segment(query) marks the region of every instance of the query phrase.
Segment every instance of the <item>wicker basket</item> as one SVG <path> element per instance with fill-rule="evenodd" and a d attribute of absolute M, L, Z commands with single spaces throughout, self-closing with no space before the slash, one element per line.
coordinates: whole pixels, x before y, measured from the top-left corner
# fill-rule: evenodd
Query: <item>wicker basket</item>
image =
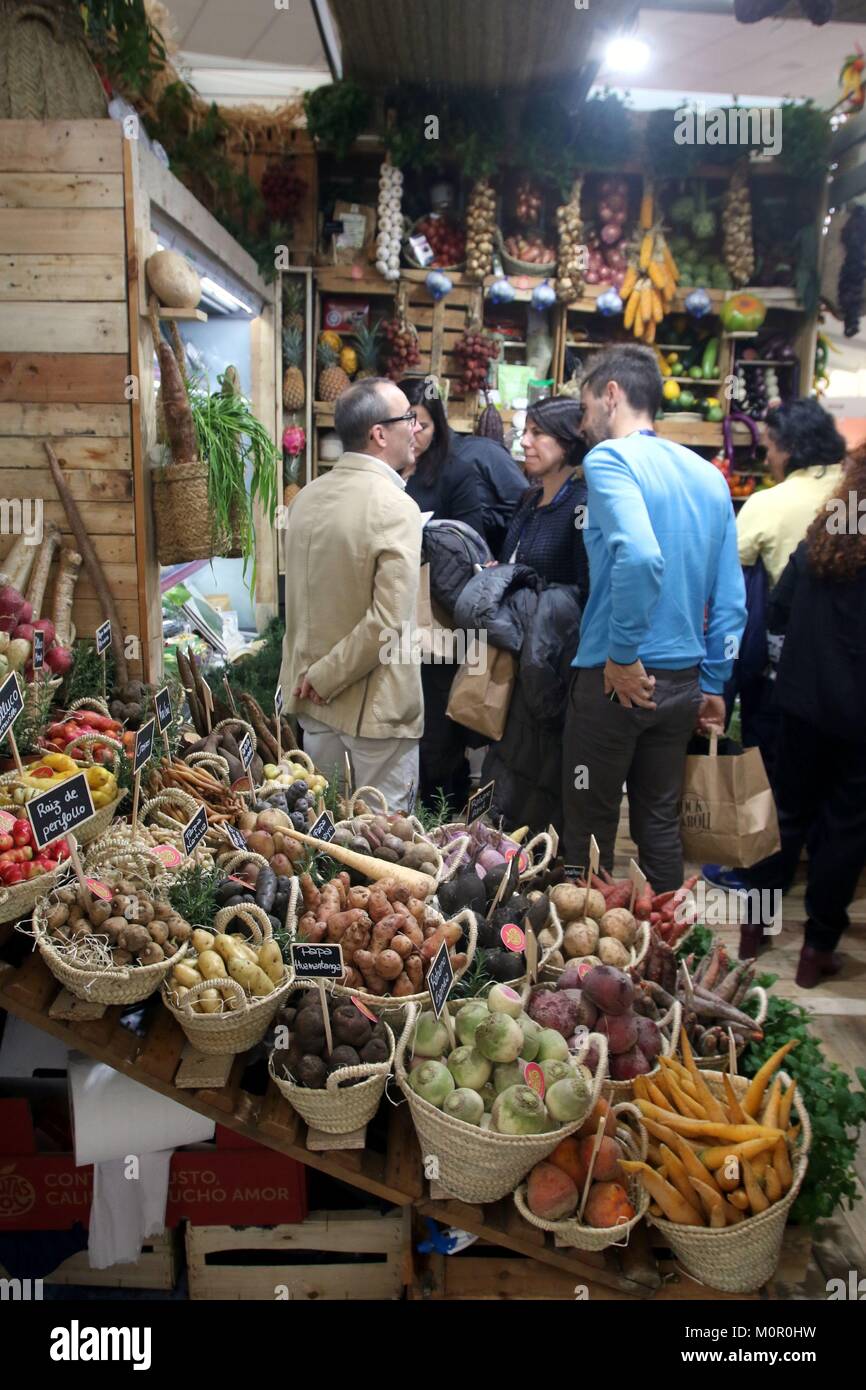
<path fill-rule="evenodd" d="M 629 949 L 629 963 L 624 969 L 634 968 L 643 961 L 649 949 L 651 938 L 650 924 L 646 922 L 639 922 L 635 942 Z M 564 931 L 554 905 L 551 901 L 550 908 L 551 925 L 546 929 L 559 935 L 559 945 L 563 942 Z M 566 966 L 545 965 L 545 979 L 556 980 L 563 972 Z M 581 957 L 566 959 L 566 964 L 580 964 Z"/>
<path fill-rule="evenodd" d="M 536 877 L 547 868 L 554 854 L 553 840 L 548 832 L 539 832 L 524 846 L 518 846 L 520 854 L 526 857 L 526 866 L 519 876 L 518 882 L 525 883 Z M 466 827 L 460 823 L 450 823 L 439 828 L 443 833 L 454 830 L 465 831 Z M 455 855 L 456 861 L 451 869 L 452 874 L 460 870 L 459 860 L 461 855 Z M 450 849 L 457 841 L 453 841 L 441 848 L 450 857 Z M 539 858 L 533 857 L 539 851 Z"/>
<path fill-rule="evenodd" d="M 526 1221 L 540 1229 L 554 1234 L 559 1244 L 586 1251 L 601 1251 L 610 1247 L 627 1245 L 632 1231 L 645 1214 L 649 1205 L 649 1197 L 637 1175 L 629 1175 L 625 1182 L 635 1213 L 633 1218 L 612 1228 L 598 1228 L 583 1224 L 575 1217 L 558 1221 L 549 1221 L 535 1216 L 526 1205 L 526 1185 L 522 1185 L 514 1192 L 514 1200 L 518 1210 Z M 625 1123 L 617 1125 L 617 1136 L 629 1157 L 645 1161 L 647 1153 L 647 1136 L 638 1108 L 626 1101 L 613 1106 L 613 1112 L 617 1120 L 627 1116 L 634 1122 L 634 1128 Z"/>
<path fill-rule="evenodd" d="M 424 845 L 430 849 L 430 862 L 436 866 L 436 871 L 432 876 L 436 885 L 450 880 L 457 871 L 459 861 L 470 842 L 468 834 L 451 843 L 446 853 L 433 842 L 416 816 L 409 814 L 402 818 L 408 820 L 414 831 L 412 843 Z M 390 815 L 387 800 L 377 788 L 370 786 L 362 786 L 355 791 L 348 803 L 346 817 L 337 823 L 336 829 L 349 829 L 354 833 L 353 820 L 369 821 L 374 814 Z M 355 813 L 355 805 L 363 793 L 368 802 L 371 798 L 379 799 L 380 812 Z"/>
<path fill-rule="evenodd" d="M 170 844 L 186 857 L 182 833 L 183 827 L 196 812 L 201 804 L 188 794 L 177 788 L 172 788 L 160 793 L 142 804 L 139 811 L 139 835 L 145 834 L 156 844 Z M 213 856 L 209 846 L 212 840 L 219 839 L 220 844 L 225 845 L 225 837 L 218 837 L 218 827 L 211 827 L 189 858 L 195 863 L 213 864 Z M 167 813 L 167 807 L 173 805 L 178 807 L 185 813 L 185 821 L 181 822 Z"/>
<path fill-rule="evenodd" d="M 682 1010 L 679 1001 L 675 1001 L 666 1014 L 656 1022 L 662 1036 L 662 1055 L 671 1056 L 675 1051 L 680 1033 Z M 609 1080 L 604 1085 L 604 1097 L 611 1103 L 633 1100 L 633 1081 Z M 647 1075 L 649 1080 L 661 1070 L 657 1064 Z"/>
<path fill-rule="evenodd" d="M 793 1162 L 793 1183 L 785 1196 L 761 1214 L 720 1230 L 685 1226 L 648 1214 L 647 1219 L 661 1234 L 688 1273 L 702 1283 L 726 1292 L 745 1293 L 760 1289 L 774 1273 L 778 1262 L 788 1214 L 798 1194 L 807 1169 L 812 1136 L 810 1120 L 797 1091 L 794 1097 L 794 1106 L 801 1126 Z M 707 1071 L 703 1076 L 714 1095 L 725 1100 L 723 1073 Z M 746 1093 L 749 1083 L 748 1079 L 734 1076 L 729 1078 L 739 1099 Z M 783 1080 L 789 1085 L 788 1075 L 782 1072 Z"/>
<path fill-rule="evenodd" d="M 408 1103 L 425 1160 L 435 1157 L 438 1167 L 438 1179 L 446 1190 L 458 1199 L 470 1203 L 494 1202 L 511 1193 L 534 1165 L 548 1156 L 562 1139 L 579 1128 L 598 1100 L 606 1067 L 607 1041 L 599 1035 L 592 1035 L 599 1048 L 600 1062 L 587 1110 L 579 1119 L 554 1131 L 534 1136 L 513 1136 L 482 1129 L 448 1115 L 419 1096 L 410 1088 L 404 1062 L 406 1050 L 413 1033 L 417 1011 L 413 1005 L 407 1012 L 406 1023 L 397 1046 L 395 1061 L 395 1075 Z"/>
<path fill-rule="evenodd" d="M 291 966 L 285 966 L 285 980 L 269 994 L 258 998 L 249 998 L 241 987 L 227 975 L 206 980 L 190 988 L 178 1004 L 167 979 L 162 990 L 163 1003 L 174 1016 L 187 1038 L 198 1051 L 211 1055 L 233 1055 L 247 1051 L 262 1040 L 282 1002 L 294 983 L 294 973 Z M 236 916 L 249 928 L 254 944 L 258 945 L 272 937 L 271 923 L 266 915 L 260 908 L 235 906 L 221 909 L 214 920 L 212 931 L 221 933 Z M 209 1014 L 195 1013 L 190 1005 L 206 988 L 227 989 L 233 993 L 234 1002 L 220 1012 Z M 296 892 L 298 880 L 293 880 Z"/>
<path fill-rule="evenodd" d="M 509 254 L 505 247 L 505 241 L 501 231 L 498 227 L 495 234 L 499 253 L 503 267 L 507 275 L 538 277 L 546 278 L 555 275 L 557 267 L 556 259 L 548 263 L 532 263 L 519 260 Z"/>
<path fill-rule="evenodd" d="M 66 752 L 71 757 L 75 757 L 73 750 L 83 749 L 85 756 L 85 766 L 102 766 L 94 760 L 92 749 L 98 745 L 106 745 L 112 749 L 114 756 L 113 771 L 117 777 L 120 771 L 120 761 L 124 751 L 122 743 L 108 735 L 97 733 L 87 733 L 78 736 L 67 744 Z M 76 840 L 81 846 L 103 835 L 110 827 L 117 811 L 125 796 L 124 791 L 119 796 L 107 805 L 99 809 L 91 819 L 74 832 Z"/>
<path fill-rule="evenodd" d="M 386 1062 L 340 1068 L 328 1077 L 325 1089 L 312 1089 L 295 1084 L 289 1077 L 277 1075 L 275 1059 L 277 1054 L 272 1051 L 269 1061 L 269 1073 L 283 1096 L 311 1127 L 332 1134 L 345 1134 L 364 1127 L 374 1116 L 381 1101 L 394 1059 L 395 1039 L 390 1027 L 384 1023 L 389 1045 L 389 1056 Z M 303 982 L 297 988 L 318 989 L 313 982 Z M 355 1078 L 360 1078 L 354 1085 L 340 1085 Z"/>
<path fill-rule="evenodd" d="M 152 473 L 153 504 L 157 541 L 157 559 L 162 566 L 199 560 L 208 560 L 215 556 L 235 558 L 242 554 L 239 534 L 229 537 L 214 535 L 213 520 L 208 497 L 208 463 L 197 461 L 172 463 Z"/>
<path fill-rule="evenodd" d="M 709 1055 L 705 1057 L 695 1055 L 695 1062 L 700 1070 L 717 1070 L 721 1072 L 729 1071 L 730 1065 L 730 1056 L 728 1052 L 722 1054 Z M 758 1011 L 755 1018 L 756 1027 L 760 1027 L 766 1018 L 768 1009 L 768 997 L 766 992 L 761 986 L 753 985 L 746 993 L 745 998 L 752 996 L 758 998 Z M 740 1056 L 745 1049 L 746 1041 L 740 1038 L 736 1046 L 736 1055 Z"/>
<path fill-rule="evenodd" d="M 52 873 L 44 874 L 18 884 L 0 890 L 0 924 L 21 919 L 29 914 L 37 902 L 46 897 L 66 867 L 65 863 Z"/>
<path fill-rule="evenodd" d="M 99 970 L 81 968 L 70 963 L 56 949 L 47 928 L 47 916 L 51 901 L 50 894 L 40 901 L 33 915 L 33 932 L 39 952 L 52 974 L 71 994 L 80 999 L 105 1005 L 130 1005 L 145 1000 L 158 989 L 169 972 L 185 955 L 188 943 L 183 944 L 173 956 L 155 964 L 146 966 L 138 965 Z M 102 877 L 114 882 L 125 876 L 116 870 Z M 99 936 L 98 930 L 94 929 L 94 936 Z"/>

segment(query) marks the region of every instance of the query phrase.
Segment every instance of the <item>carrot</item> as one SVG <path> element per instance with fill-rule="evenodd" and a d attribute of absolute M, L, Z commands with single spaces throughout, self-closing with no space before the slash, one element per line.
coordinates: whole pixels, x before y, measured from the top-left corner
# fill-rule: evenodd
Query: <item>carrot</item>
<path fill-rule="evenodd" d="M 747 1093 L 742 1103 L 743 1108 L 750 1116 L 757 1116 L 760 1110 L 762 1100 L 770 1078 L 780 1065 L 785 1056 L 798 1044 L 798 1039 L 791 1039 L 779 1048 L 761 1067 L 752 1080 Z"/>
<path fill-rule="evenodd" d="M 684 1199 L 677 1189 L 643 1162 L 622 1160 L 621 1167 L 625 1172 L 638 1174 L 649 1195 L 655 1200 L 667 1218 L 678 1224 L 701 1226 L 706 1224 L 702 1217 L 691 1204 Z"/>
<path fill-rule="evenodd" d="M 766 1137 L 762 1137 L 731 1145 L 722 1145 L 709 1147 L 700 1151 L 699 1156 L 701 1161 L 707 1169 L 715 1170 L 724 1168 L 727 1159 L 731 1157 L 753 1159 L 765 1150 L 772 1149 L 777 1141 Z"/>
<path fill-rule="evenodd" d="M 647 1088 L 649 1101 L 654 1104 L 663 1112 L 667 1111 L 673 1113 L 674 1109 L 670 1102 L 657 1085 L 653 1082 L 647 1082 Z"/>
<path fill-rule="evenodd" d="M 737 1190 L 728 1194 L 728 1200 L 731 1205 L 745 1213 L 749 1208 L 749 1198 L 744 1188 L 738 1188 Z"/>
<path fill-rule="evenodd" d="M 723 1073 L 723 1081 L 731 1120 L 736 1123 L 743 1124 L 749 1123 L 749 1118 L 744 1111 L 737 1097 L 727 1072 Z"/>
<path fill-rule="evenodd" d="M 746 1125 L 724 1124 L 714 1121 L 703 1121 L 667 1111 L 649 1102 L 639 1100 L 637 1104 L 642 1113 L 665 1124 L 689 1138 L 716 1138 L 725 1142 L 737 1143 L 753 1139 L 766 1137 L 775 1140 L 782 1136 L 782 1131 L 775 1129 L 769 1130 L 756 1123 Z"/>
<path fill-rule="evenodd" d="M 773 1166 L 780 1180 L 782 1192 L 788 1191 L 793 1181 L 793 1174 L 786 1142 L 782 1139 L 776 1143 L 773 1156 Z"/>
<path fill-rule="evenodd" d="M 782 1089 L 782 1077 L 777 1073 L 772 1083 L 767 1100 L 762 1111 L 761 1120 L 765 1125 L 782 1127 L 779 1121 L 780 1104 Z"/>
<path fill-rule="evenodd" d="M 691 1179 L 695 1191 L 699 1197 L 704 1210 L 709 1217 L 709 1224 L 712 1229 L 721 1229 L 727 1224 L 726 1211 L 726 1204 L 723 1197 L 702 1181 L 697 1179 Z"/>
<path fill-rule="evenodd" d="M 766 1170 L 764 1188 L 768 1201 L 772 1204 L 779 1200 L 782 1195 L 782 1188 L 780 1178 L 774 1166 L 770 1165 Z"/>
<path fill-rule="evenodd" d="M 667 1080 L 672 1100 L 682 1115 L 691 1117 L 699 1121 L 707 1119 L 703 1106 L 688 1097 L 673 1076 L 669 1074 Z"/>
<path fill-rule="evenodd" d="M 681 1159 L 667 1146 L 667 1145 L 662 1144 L 660 1148 L 668 1181 L 677 1189 L 686 1202 L 695 1208 L 696 1214 L 700 1214 L 700 1203 L 696 1200 L 694 1190 L 691 1184 L 689 1175 Z"/>
<path fill-rule="evenodd" d="M 680 1048 L 686 1069 L 691 1077 L 698 1092 L 698 1099 L 702 1101 L 708 1118 L 724 1123 L 728 1120 L 724 1108 L 712 1093 L 708 1085 L 696 1064 L 693 1053 L 685 1028 L 682 1027 L 680 1037 Z"/>
<path fill-rule="evenodd" d="M 757 1215 L 768 1209 L 770 1203 L 761 1188 L 754 1173 L 752 1166 L 747 1158 L 742 1158 L 741 1163 L 745 1189 L 748 1197 L 751 1210 L 753 1215 Z"/>
<path fill-rule="evenodd" d="M 780 1103 L 778 1120 L 780 1127 L 784 1129 L 788 1127 L 792 1110 L 793 1102 L 797 1084 L 795 1079 L 790 1084 L 783 1096 Z"/>

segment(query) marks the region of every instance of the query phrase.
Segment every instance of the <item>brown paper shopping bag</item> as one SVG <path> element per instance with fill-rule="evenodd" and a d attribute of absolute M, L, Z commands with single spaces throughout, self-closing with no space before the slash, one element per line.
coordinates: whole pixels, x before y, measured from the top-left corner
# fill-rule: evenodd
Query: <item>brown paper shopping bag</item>
<path fill-rule="evenodd" d="M 711 735 L 709 755 L 688 756 L 682 795 L 681 828 L 684 857 L 697 862 L 714 862 L 732 867 L 747 868 L 780 849 L 779 829 L 774 799 L 758 747 L 746 748 L 741 755 L 718 756 L 718 736 Z"/>
<path fill-rule="evenodd" d="M 452 683 L 446 712 L 448 717 L 495 742 L 503 737 L 512 693 L 516 677 L 516 658 L 504 650 L 486 647 L 487 661 L 480 666 L 462 665 Z"/>

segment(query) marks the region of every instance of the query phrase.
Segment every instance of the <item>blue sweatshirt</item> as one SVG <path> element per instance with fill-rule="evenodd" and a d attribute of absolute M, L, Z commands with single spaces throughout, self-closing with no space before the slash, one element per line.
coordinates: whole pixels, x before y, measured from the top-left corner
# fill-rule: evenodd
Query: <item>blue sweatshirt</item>
<path fill-rule="evenodd" d="M 589 560 L 590 587 L 575 667 L 603 667 L 608 657 L 621 665 L 641 660 L 646 668 L 680 669 L 699 664 L 701 688 L 708 693 L 721 694 L 746 623 L 745 588 L 738 555 L 735 519 L 729 491 L 720 471 L 691 450 L 658 436 L 637 432 L 624 438 L 605 441 L 592 449 L 583 461 L 588 494 L 584 539 Z"/>

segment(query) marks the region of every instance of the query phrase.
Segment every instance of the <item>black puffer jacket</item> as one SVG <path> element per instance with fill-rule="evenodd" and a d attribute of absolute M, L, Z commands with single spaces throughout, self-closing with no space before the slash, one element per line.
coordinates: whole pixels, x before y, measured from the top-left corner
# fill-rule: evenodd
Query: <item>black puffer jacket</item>
<path fill-rule="evenodd" d="M 581 616 L 580 597 L 576 586 L 544 585 L 535 572 L 523 566 L 500 565 L 475 576 L 460 595 L 455 616 L 460 626 L 486 630 L 489 642 L 519 655 L 518 671 L 503 739 L 490 749 L 483 768 L 483 781 L 496 780 L 492 815 L 504 818 L 506 824 L 529 824 L 533 831 L 561 825 L 562 734 L 571 661 L 577 648 Z"/>
<path fill-rule="evenodd" d="M 455 605 L 462 590 L 478 569 L 493 558 L 484 539 L 469 526 L 461 522 L 434 519 L 427 523 L 422 532 L 422 562 L 430 564 L 430 588 L 432 597 L 450 613 L 454 612 Z"/>

